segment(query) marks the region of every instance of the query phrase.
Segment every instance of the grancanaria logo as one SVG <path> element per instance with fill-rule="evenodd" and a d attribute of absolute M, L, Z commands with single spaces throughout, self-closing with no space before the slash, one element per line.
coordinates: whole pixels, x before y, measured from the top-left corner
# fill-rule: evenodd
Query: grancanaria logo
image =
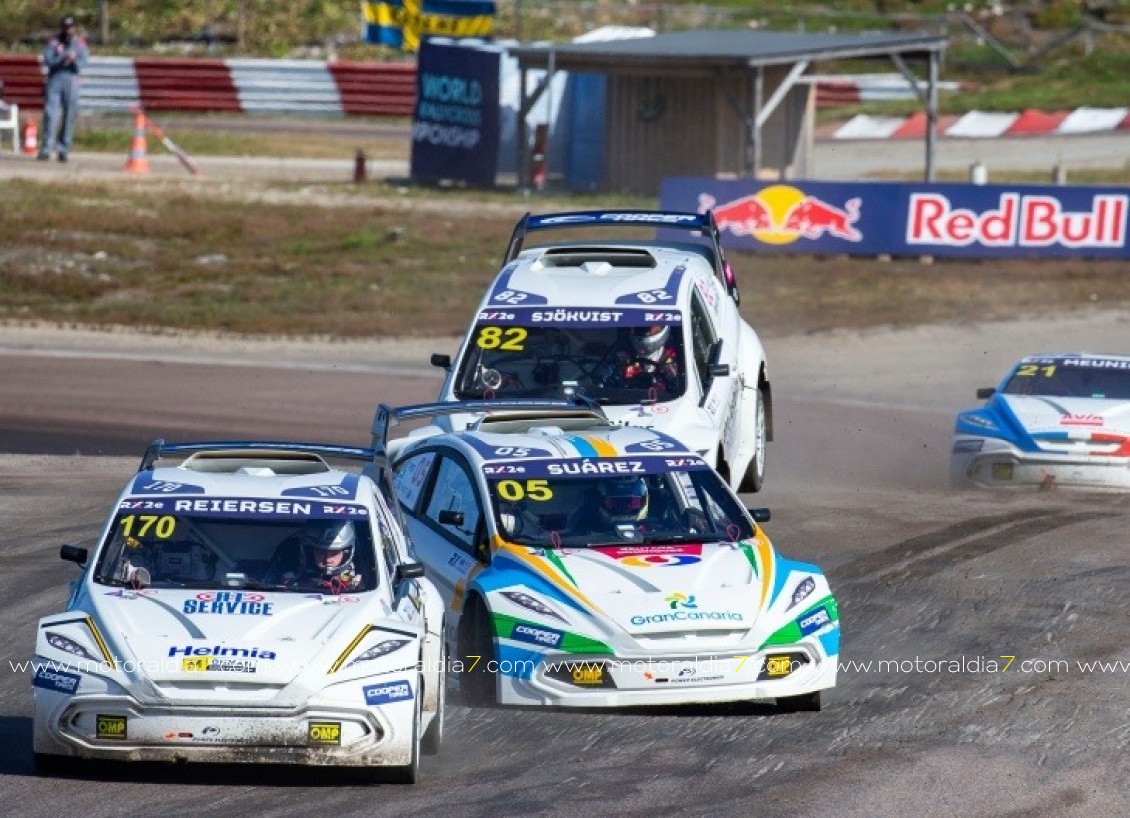
<path fill-rule="evenodd" d="M 676 592 L 665 598 L 665 602 L 669 605 L 670 609 L 675 610 L 680 607 L 688 609 L 694 609 L 698 607 L 694 595 L 686 595 L 680 592 Z"/>
<path fill-rule="evenodd" d="M 799 239 L 819 239 L 826 234 L 851 242 L 859 242 L 864 237 L 854 226 L 860 215 L 861 198 L 857 197 L 850 199 L 840 208 L 789 185 L 772 185 L 762 189 L 755 194 L 721 204 L 710 194 L 699 194 L 699 211 L 704 213 L 712 208 L 720 231 L 728 231 L 737 236 L 749 236 L 765 244 L 780 245 L 793 243 Z"/>

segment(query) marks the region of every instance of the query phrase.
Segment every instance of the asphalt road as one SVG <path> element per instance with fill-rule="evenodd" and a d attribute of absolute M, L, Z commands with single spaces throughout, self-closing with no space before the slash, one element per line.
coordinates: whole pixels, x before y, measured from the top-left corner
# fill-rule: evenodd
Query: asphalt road
<path fill-rule="evenodd" d="M 1047 344 L 1096 349 L 1130 348 L 1130 317 L 1118 312 L 1015 323 L 766 339 L 778 408 L 766 490 L 746 500 L 775 509 L 768 529 L 781 553 L 822 564 L 842 605 L 844 669 L 822 712 L 783 715 L 761 704 L 605 713 L 471 708 L 451 700 L 446 747 L 423 763 L 423 782 L 413 787 L 366 784 L 327 770 L 95 766 L 72 778 L 45 780 L 31 774 L 29 678 L 16 664 L 29 658 L 37 617 L 62 608 L 74 567 L 56 559 L 60 543 L 90 543 L 119 488 L 153 436 L 307 438 L 364 444 L 375 403 L 430 400 L 440 381 L 421 361 L 452 339 L 399 346 L 275 344 L 0 330 L 0 452 L 0 617 L 0 793 L 24 815 L 229 814 L 236 811 L 268 815 L 344 814 L 563 815 L 1092 815 L 1125 813 L 1130 756 L 1130 601 L 1125 532 L 1130 522 L 1130 496 L 1055 492 L 1003 495 L 953 492 L 944 485 L 952 414 L 1017 355 Z"/>

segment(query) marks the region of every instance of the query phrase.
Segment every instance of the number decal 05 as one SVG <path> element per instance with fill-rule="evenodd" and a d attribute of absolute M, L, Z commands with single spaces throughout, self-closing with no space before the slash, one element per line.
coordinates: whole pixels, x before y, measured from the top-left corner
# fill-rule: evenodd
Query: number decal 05
<path fill-rule="evenodd" d="M 526 498 L 536 501 L 546 501 L 552 498 L 553 494 L 546 479 L 529 479 L 525 481 L 513 480 L 500 480 L 497 486 L 498 495 L 503 499 L 512 502 L 516 502 Z"/>

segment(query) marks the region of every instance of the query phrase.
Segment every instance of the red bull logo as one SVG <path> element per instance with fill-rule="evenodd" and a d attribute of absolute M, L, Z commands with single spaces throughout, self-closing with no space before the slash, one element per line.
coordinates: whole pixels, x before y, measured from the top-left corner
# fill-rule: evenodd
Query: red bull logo
<path fill-rule="evenodd" d="M 860 217 L 861 198 L 854 197 L 838 207 L 789 185 L 771 185 L 752 195 L 721 204 L 710 194 L 699 194 L 699 212 L 705 212 L 712 208 L 720 231 L 728 231 L 736 236 L 749 236 L 767 244 L 781 245 L 793 243 L 801 238 L 815 240 L 827 235 L 847 241 L 860 242 L 864 236 L 854 225 Z"/>

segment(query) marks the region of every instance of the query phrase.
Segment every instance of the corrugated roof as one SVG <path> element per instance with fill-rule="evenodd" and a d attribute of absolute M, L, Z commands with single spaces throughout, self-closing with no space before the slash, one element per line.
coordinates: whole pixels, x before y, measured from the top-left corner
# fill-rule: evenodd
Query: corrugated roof
<path fill-rule="evenodd" d="M 556 67 L 566 69 L 583 66 L 634 67 L 649 65 L 695 64 L 703 67 L 721 65 L 753 66 L 898 54 L 908 56 L 943 51 L 948 43 L 945 35 L 917 33 L 835 34 L 815 34 L 743 30 L 695 30 L 658 35 L 654 37 L 591 43 L 545 44 L 512 47 L 508 51 L 526 67 L 546 67 L 551 51 Z"/>

